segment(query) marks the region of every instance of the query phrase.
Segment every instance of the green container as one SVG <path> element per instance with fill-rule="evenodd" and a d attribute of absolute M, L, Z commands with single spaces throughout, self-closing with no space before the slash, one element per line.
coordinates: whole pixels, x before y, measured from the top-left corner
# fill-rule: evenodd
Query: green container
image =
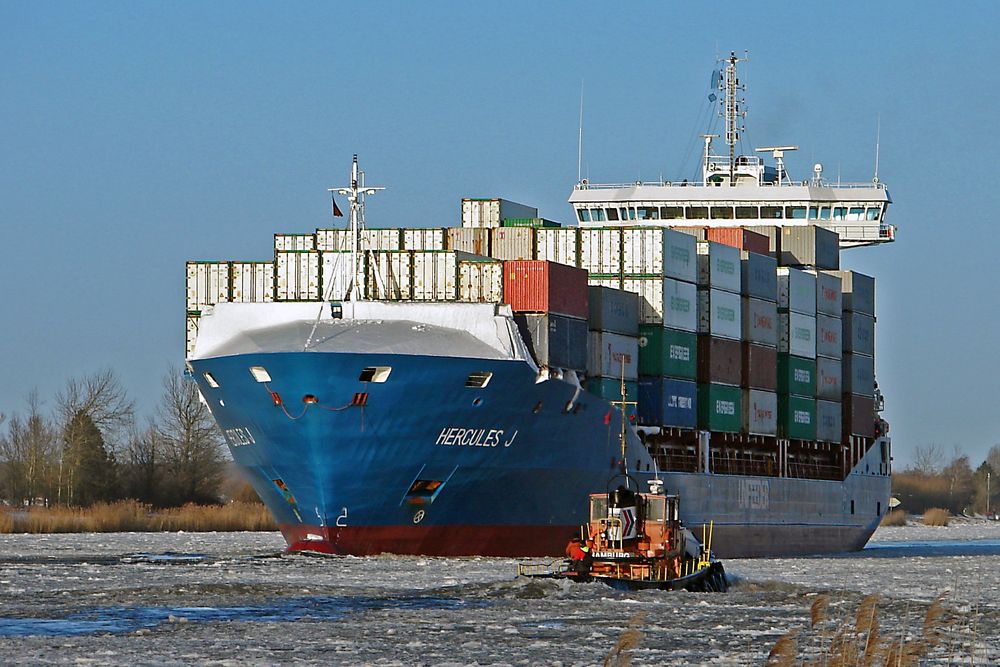
<path fill-rule="evenodd" d="M 541 218 L 504 218 L 501 223 L 501 227 L 523 227 L 546 228 L 559 228 L 562 224 Z"/>
<path fill-rule="evenodd" d="M 816 364 L 815 360 L 799 357 L 784 353 L 779 353 L 777 362 L 778 384 L 778 393 L 812 398 L 816 397 Z"/>
<path fill-rule="evenodd" d="M 741 388 L 732 386 L 716 384 L 699 384 L 697 401 L 698 421 L 698 428 L 715 432 L 727 432 L 736 433 L 740 432 L 742 424 L 742 405 Z"/>
<path fill-rule="evenodd" d="M 778 433 L 780 437 L 802 440 L 816 440 L 816 403 L 815 399 L 796 396 L 779 395 L 778 402 Z"/>
<path fill-rule="evenodd" d="M 610 401 L 621 401 L 621 379 L 598 377 L 591 377 L 586 380 L 586 388 L 588 392 Z M 638 402 L 638 383 L 634 381 L 625 381 L 626 402 Z M 637 415 L 637 405 L 630 405 L 627 412 L 631 422 L 635 422 Z"/>
<path fill-rule="evenodd" d="M 639 375 L 656 376 L 683 379 L 695 379 L 697 374 L 697 334 L 670 329 L 654 324 L 644 324 L 639 326 Z"/>

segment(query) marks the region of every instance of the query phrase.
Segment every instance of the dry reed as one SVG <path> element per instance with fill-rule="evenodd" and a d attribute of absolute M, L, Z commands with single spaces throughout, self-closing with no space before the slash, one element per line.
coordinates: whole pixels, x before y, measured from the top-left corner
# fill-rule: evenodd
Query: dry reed
<path fill-rule="evenodd" d="M 931 508 L 926 510 L 923 516 L 923 524 L 930 526 L 945 526 L 949 525 L 950 519 L 950 514 L 947 509 L 937 508 Z"/>
<path fill-rule="evenodd" d="M 644 613 L 640 612 L 631 617 L 626 628 L 620 636 L 616 644 L 604 658 L 603 667 L 629 667 L 631 663 L 631 650 L 638 647 L 642 637 L 642 633 L 639 627 L 644 619 Z"/>
<path fill-rule="evenodd" d="M 892 511 L 883 517 L 880 523 L 881 526 L 903 526 L 907 525 L 906 512 L 900 509 L 897 509 Z"/>
<path fill-rule="evenodd" d="M 154 511 L 147 505 L 134 501 L 122 501 L 114 503 L 99 503 L 87 508 L 73 508 L 61 506 L 47 508 L 33 507 L 21 512 L 0 512 L 0 533 L 54 533 L 187 531 L 194 532 L 265 531 L 277 529 L 265 506 L 254 503 L 233 502 L 226 505 L 189 505 L 179 508 Z"/>

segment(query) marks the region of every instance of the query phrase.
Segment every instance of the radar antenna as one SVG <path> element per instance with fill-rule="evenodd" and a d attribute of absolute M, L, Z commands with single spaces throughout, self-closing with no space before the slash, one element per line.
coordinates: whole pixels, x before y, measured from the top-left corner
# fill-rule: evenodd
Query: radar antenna
<path fill-rule="evenodd" d="M 346 197 L 350 206 L 351 258 L 353 274 L 348 298 L 352 301 L 358 301 L 364 296 L 360 287 L 364 284 L 363 257 L 361 246 L 361 239 L 365 224 L 364 217 L 365 197 L 386 189 L 382 187 L 370 187 L 365 184 L 365 173 L 359 170 L 358 157 L 355 153 L 353 157 L 351 176 L 351 183 L 350 187 L 332 188 L 328 192 L 340 194 Z"/>
<path fill-rule="evenodd" d="M 726 125 L 725 140 L 729 148 L 729 166 L 730 186 L 735 186 L 735 147 L 740 138 L 740 134 L 745 130 L 744 120 L 747 113 L 743 107 L 745 100 L 738 97 L 738 93 L 745 92 L 745 86 L 741 84 L 737 76 L 737 63 L 749 61 L 746 51 L 744 58 L 737 58 L 732 51 L 730 57 L 722 60 L 726 64 L 723 76 L 719 80 L 719 88 L 723 95 L 724 120 Z"/>
<path fill-rule="evenodd" d="M 771 152 L 776 164 L 777 180 L 778 185 L 781 185 L 783 176 L 787 176 L 787 173 L 785 172 L 783 159 L 785 151 L 794 151 L 798 150 L 798 146 L 772 146 L 768 147 L 760 147 L 755 149 L 756 152 Z"/>

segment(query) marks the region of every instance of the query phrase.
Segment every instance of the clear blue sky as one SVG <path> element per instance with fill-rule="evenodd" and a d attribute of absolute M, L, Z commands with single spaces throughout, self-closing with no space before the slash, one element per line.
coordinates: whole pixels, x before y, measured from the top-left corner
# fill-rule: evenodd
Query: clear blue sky
<path fill-rule="evenodd" d="M 68 378 L 111 366 L 146 412 L 155 405 L 163 372 L 183 359 L 185 259 L 268 259 L 274 231 L 306 231 L 331 224 L 326 188 L 344 183 L 351 154 L 360 152 L 371 182 L 390 187 L 369 204 L 370 225 L 441 226 L 456 224 L 462 196 L 501 196 L 536 205 L 547 218 L 569 220 L 568 196 L 576 175 L 578 109 L 581 79 L 585 89 L 585 170 L 595 182 L 693 176 L 695 165 L 689 147 L 717 54 L 749 49 L 747 145 L 798 144 L 802 149 L 787 160 L 792 177 L 805 178 L 816 160 L 845 180 L 864 181 L 872 177 L 876 116 L 881 115 L 881 176 L 895 200 L 889 219 L 900 227 L 893 246 L 845 252 L 844 264 L 878 276 L 878 377 L 886 396 L 897 462 L 906 462 L 915 445 L 963 446 L 977 464 L 1000 437 L 997 271 L 999 190 L 994 184 L 1000 144 L 996 32 L 1000 17 L 997 3 L 766 3 L 668 7 L 658 1 L 585 10 L 577 3 L 324 3 L 194 2 L 7 3 L 0 4 L 0 278 L 5 299 L 0 310 L 0 412 L 21 410 L 24 395 L 35 386 L 48 401 Z"/>

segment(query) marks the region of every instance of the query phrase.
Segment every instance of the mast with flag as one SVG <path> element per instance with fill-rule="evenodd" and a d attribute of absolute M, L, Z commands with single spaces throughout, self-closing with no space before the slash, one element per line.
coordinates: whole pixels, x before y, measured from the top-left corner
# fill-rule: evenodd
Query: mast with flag
<path fill-rule="evenodd" d="M 365 173 L 359 170 L 358 155 L 354 153 L 351 174 L 351 185 L 347 187 L 329 189 L 332 200 L 333 216 L 339 216 L 343 215 L 336 203 L 334 195 L 339 194 L 347 198 L 350 209 L 352 279 L 349 294 L 350 301 L 358 301 L 363 297 L 362 287 L 364 283 L 363 254 L 361 247 L 361 241 L 362 233 L 365 227 L 364 217 L 365 197 L 385 189 L 384 187 L 370 187 L 365 185 Z"/>

